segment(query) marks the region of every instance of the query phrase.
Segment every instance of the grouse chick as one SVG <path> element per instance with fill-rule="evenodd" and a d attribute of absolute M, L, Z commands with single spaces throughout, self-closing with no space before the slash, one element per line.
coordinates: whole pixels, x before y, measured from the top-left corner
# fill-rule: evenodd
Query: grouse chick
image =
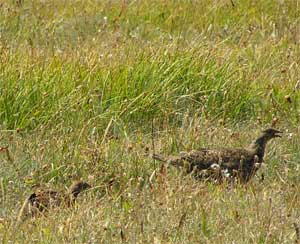
<path fill-rule="evenodd" d="M 25 216 L 34 216 L 40 213 L 56 207 L 62 206 L 66 206 L 68 207 L 75 203 L 76 198 L 81 192 L 92 187 L 88 183 L 81 181 L 77 181 L 72 184 L 68 189 L 67 193 L 57 191 L 49 189 L 39 188 L 26 199 L 19 213 L 18 221 L 20 220 Z"/>

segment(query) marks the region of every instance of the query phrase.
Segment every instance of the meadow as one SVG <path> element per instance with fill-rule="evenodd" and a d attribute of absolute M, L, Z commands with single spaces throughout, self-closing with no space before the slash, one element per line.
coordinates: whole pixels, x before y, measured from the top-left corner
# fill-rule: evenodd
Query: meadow
<path fill-rule="evenodd" d="M 51 0 L 2 0 L 0 4 L 0 240 L 4 243 L 250 243 L 300 243 L 300 187 L 299 183 L 300 139 L 300 2 L 296 0 L 280 1 L 238 0 L 177 0 L 125 0 L 121 1 L 105 0 L 67 1 Z M 267 147 L 264 166 L 247 185 L 218 185 L 197 180 L 171 167 L 166 168 L 148 157 L 153 151 L 168 155 L 203 147 L 245 147 L 264 129 L 271 126 L 284 131 L 283 137 L 270 142 Z M 74 207 L 54 210 L 42 217 L 27 220 L 19 225 L 16 220 L 22 204 L 38 184 L 64 190 L 73 180 L 87 180 L 94 187 L 81 195 Z"/>

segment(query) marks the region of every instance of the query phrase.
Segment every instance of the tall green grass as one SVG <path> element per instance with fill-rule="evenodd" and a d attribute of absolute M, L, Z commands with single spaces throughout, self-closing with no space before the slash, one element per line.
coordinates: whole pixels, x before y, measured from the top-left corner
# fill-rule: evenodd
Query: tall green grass
<path fill-rule="evenodd" d="M 289 113 L 288 122 L 297 123 L 299 119 L 299 91 L 293 92 L 294 83 L 287 83 L 282 87 L 281 83 L 270 83 L 270 81 L 252 81 L 243 76 L 238 68 L 229 63 L 218 64 L 215 58 L 196 49 L 193 53 L 175 51 L 174 57 L 162 56 L 153 56 L 143 53 L 127 63 L 121 63 L 111 70 L 107 67 L 102 67 L 98 62 L 91 64 L 81 63 L 79 59 L 63 61 L 59 58 L 48 59 L 42 63 L 31 60 L 20 60 L 23 58 L 16 56 L 2 64 L 0 107 L 2 111 L 0 115 L 3 127 L 7 129 L 25 128 L 33 129 L 37 126 L 62 121 L 67 125 L 84 123 L 90 119 L 98 116 L 100 120 L 108 120 L 112 117 L 134 124 L 140 121 L 158 117 L 174 118 L 180 121 L 185 114 L 202 116 L 212 119 L 223 119 L 233 123 L 252 120 L 259 116 L 266 117 L 266 122 L 273 116 L 285 116 Z M 288 102 L 283 98 L 290 93 L 292 101 Z M 79 122 L 78 118 L 83 118 Z"/>

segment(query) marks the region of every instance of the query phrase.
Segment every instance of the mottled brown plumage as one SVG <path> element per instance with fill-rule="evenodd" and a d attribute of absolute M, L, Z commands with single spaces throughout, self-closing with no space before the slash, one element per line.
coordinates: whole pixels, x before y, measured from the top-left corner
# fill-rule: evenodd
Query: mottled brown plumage
<path fill-rule="evenodd" d="M 267 142 L 273 138 L 280 137 L 281 132 L 272 128 L 270 128 L 263 131 L 261 135 L 246 148 L 229 148 L 211 149 L 205 148 L 188 152 L 183 152 L 178 156 L 171 156 L 165 157 L 158 154 L 153 155 L 154 159 L 167 163 L 176 167 L 182 167 L 186 169 L 188 173 L 194 172 L 198 176 L 205 174 L 211 176 L 218 176 L 218 178 L 224 178 L 222 176 L 233 178 L 237 178 L 242 182 L 248 182 L 258 169 L 263 161 L 263 159 Z"/>
<path fill-rule="evenodd" d="M 20 220 L 26 216 L 34 216 L 38 214 L 53 208 L 61 206 L 65 206 L 69 207 L 74 203 L 79 193 L 91 187 L 87 182 L 77 181 L 72 184 L 67 192 L 62 192 L 49 189 L 39 188 L 26 199 L 20 211 L 18 219 Z"/>

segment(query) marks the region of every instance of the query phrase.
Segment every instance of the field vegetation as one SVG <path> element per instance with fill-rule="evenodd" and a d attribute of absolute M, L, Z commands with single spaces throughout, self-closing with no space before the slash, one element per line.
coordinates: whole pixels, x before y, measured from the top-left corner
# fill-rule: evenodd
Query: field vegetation
<path fill-rule="evenodd" d="M 240 243 L 300 243 L 300 187 L 299 183 L 300 139 L 300 2 L 296 0 L 221 0 L 217 1 L 125 0 L 121 1 L 105 0 L 68 1 L 52 0 L 2 0 L 0 4 L 0 236 L 2 243 Z M 264 166 L 249 184 L 232 186 L 225 183 L 221 185 L 198 181 L 173 168 L 161 167 L 161 163 L 153 161 L 149 156 L 153 151 L 168 154 L 204 147 L 246 147 L 261 130 L 272 125 L 284 132 L 283 138 L 274 140 L 268 145 Z M 16 220 L 22 203 L 38 184 L 64 190 L 73 180 L 87 180 L 94 187 L 80 196 L 75 207 L 52 210 L 43 217 L 27 220 L 20 224 Z"/>

